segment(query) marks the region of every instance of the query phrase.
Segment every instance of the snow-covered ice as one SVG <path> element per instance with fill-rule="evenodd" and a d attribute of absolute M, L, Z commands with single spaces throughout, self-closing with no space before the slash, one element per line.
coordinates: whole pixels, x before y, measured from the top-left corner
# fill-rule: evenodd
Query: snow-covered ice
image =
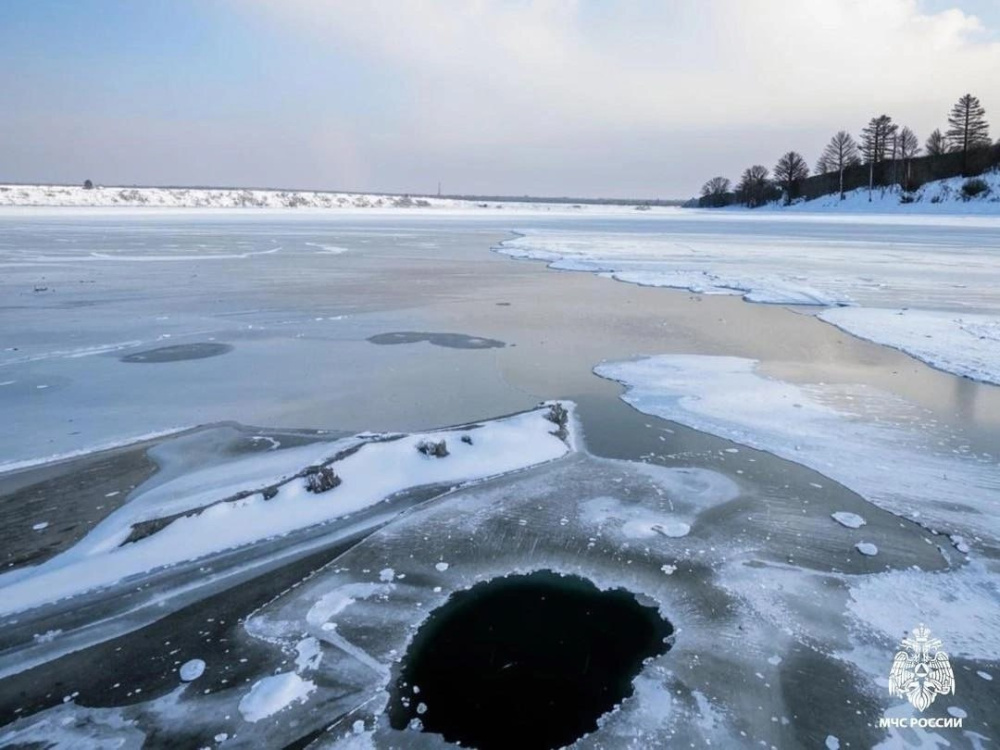
<path fill-rule="evenodd" d="M 992 508 L 1000 490 L 1000 473 L 994 459 L 963 454 L 903 418 L 907 407 L 899 399 L 873 389 L 846 385 L 800 386 L 759 375 L 756 362 L 744 358 L 697 355 L 664 355 L 632 362 L 602 364 L 594 372 L 627 386 L 622 398 L 637 409 L 771 453 L 813 469 L 837 481 L 884 509 L 935 526 L 942 531 L 987 533 L 1000 540 L 1000 524 Z"/>
<path fill-rule="evenodd" d="M 239 711 L 245 720 L 252 723 L 267 718 L 297 702 L 305 702 L 316 687 L 315 683 L 304 679 L 294 672 L 288 672 L 263 678 L 255 683 L 239 704 Z"/>
<path fill-rule="evenodd" d="M 688 290 L 698 294 L 737 294 L 749 302 L 816 307 L 820 318 L 853 334 L 900 349 L 943 370 L 989 382 L 1000 383 L 1000 297 L 994 292 L 1000 285 L 1000 203 L 991 203 L 993 215 L 971 216 L 892 214 L 831 215 L 822 213 L 689 210 L 669 214 L 645 229 L 628 231 L 531 228 L 496 248 L 512 257 L 543 260 L 556 270 L 587 271 L 628 283 Z"/>
<path fill-rule="evenodd" d="M 271 453 L 177 479 L 153 488 L 148 498 L 138 491 L 134 500 L 109 516 L 74 547 L 39 565 L 0 574 L 0 614 L 16 612 L 111 584 L 162 567 L 206 556 L 320 524 L 358 512 L 408 488 L 433 485 L 457 485 L 518 470 L 563 456 L 571 447 L 555 434 L 556 427 L 548 418 L 548 406 L 532 411 L 458 430 L 370 439 L 361 437 Z M 306 480 L 295 474 L 320 461 L 329 462 L 342 484 L 320 495 L 309 492 Z M 151 535 L 126 543 L 138 522 L 167 518 L 166 525 Z M 449 455 L 441 459 L 424 456 L 416 447 L 426 441 L 448 441 Z M 463 431 L 476 435 L 473 443 L 459 439 Z M 251 490 L 250 496 L 234 498 L 240 490 Z M 242 474 L 250 461 L 262 464 Z M 267 485 L 274 487 L 269 497 L 262 492 Z"/>
<path fill-rule="evenodd" d="M 818 317 L 856 336 L 898 349 L 939 369 L 976 380 L 1000 385 L 1000 317 L 941 311 L 864 308 L 841 308 L 822 311 Z"/>
<path fill-rule="evenodd" d="M 931 573 L 913 569 L 893 571 L 863 577 L 850 585 L 847 609 L 858 622 L 880 634 L 890 644 L 921 622 L 928 623 L 935 635 L 943 640 L 950 655 L 993 662 L 1000 660 L 1000 593 L 997 588 L 996 574 L 986 562 L 973 561 L 956 570 Z"/>
<path fill-rule="evenodd" d="M 838 523 L 846 528 L 857 529 L 866 524 L 865 519 L 859 515 L 854 513 L 842 511 L 839 511 L 832 514 L 832 518 Z"/>

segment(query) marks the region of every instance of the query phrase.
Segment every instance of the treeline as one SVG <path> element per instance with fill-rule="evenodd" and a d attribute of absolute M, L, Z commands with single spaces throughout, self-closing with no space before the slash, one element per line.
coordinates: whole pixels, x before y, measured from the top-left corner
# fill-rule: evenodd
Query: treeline
<path fill-rule="evenodd" d="M 901 127 L 885 114 L 873 117 L 861 131 L 859 140 L 843 129 L 836 133 L 819 156 L 811 177 L 809 165 L 800 153 L 791 150 L 782 156 L 772 170 L 762 165 L 753 165 L 744 170 L 735 185 L 726 177 L 713 177 L 703 185 L 697 204 L 701 207 L 719 207 L 738 204 L 752 208 L 766 203 L 782 200 L 787 204 L 799 198 L 811 199 L 836 193 L 843 199 L 846 192 L 853 189 L 900 186 L 905 203 L 908 193 L 929 181 L 958 176 L 973 177 L 1000 164 L 1000 141 L 995 146 L 991 141 L 985 111 L 977 97 L 967 94 L 959 99 L 950 111 L 947 131 L 935 129 L 923 144 L 909 127 Z M 971 194 L 982 190 L 986 184 L 971 179 L 966 186 Z"/>

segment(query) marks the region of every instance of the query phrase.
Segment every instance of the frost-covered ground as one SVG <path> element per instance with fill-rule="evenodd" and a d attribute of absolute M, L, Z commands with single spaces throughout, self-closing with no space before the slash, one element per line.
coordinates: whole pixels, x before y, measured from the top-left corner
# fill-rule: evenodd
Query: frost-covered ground
<path fill-rule="evenodd" d="M 789 214 L 737 212 L 680 211 L 642 232 L 531 230 L 497 248 L 510 256 L 545 260 L 555 269 L 589 271 L 634 284 L 685 289 L 701 294 L 736 294 L 749 302 L 811 306 L 822 318 L 864 338 L 900 349 L 939 368 L 991 383 L 1000 383 L 1000 346 L 995 345 L 1000 313 L 1000 217 Z"/>

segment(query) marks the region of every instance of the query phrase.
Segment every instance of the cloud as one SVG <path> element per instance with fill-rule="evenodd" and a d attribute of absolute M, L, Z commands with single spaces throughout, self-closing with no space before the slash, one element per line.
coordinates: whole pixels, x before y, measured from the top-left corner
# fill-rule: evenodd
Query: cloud
<path fill-rule="evenodd" d="M 944 124 L 951 104 L 967 90 L 979 95 L 1000 131 L 1000 97 L 995 81 L 1000 59 L 996 30 L 959 8 L 940 10 L 949 0 L 936 0 L 934 13 L 916 0 L 697 0 L 606 2 L 595 0 L 395 0 L 389 3 L 348 0 L 231 0 L 221 8 L 233 28 L 253 29 L 262 51 L 237 63 L 210 59 L 205 76 L 192 75 L 185 86 L 137 92 L 135 99 L 118 93 L 121 73 L 112 68 L 100 71 L 96 104 L 32 77 L 21 106 L 0 127 L 1 164 L 10 175 L 101 173 L 108 181 L 278 184 L 395 191 L 432 191 L 440 179 L 447 190 L 482 193 L 685 196 L 714 174 L 736 175 L 749 163 L 773 164 L 786 149 L 800 150 L 811 163 L 833 131 L 844 128 L 856 133 L 871 116 L 885 112 L 923 136 Z M 215 46 L 247 52 L 223 33 Z M 38 101 L 62 108 L 49 114 Z"/>
<path fill-rule="evenodd" d="M 697 144 L 707 153 L 713 139 L 738 138 L 741 162 L 728 165 L 731 174 L 752 160 L 770 164 L 782 149 L 798 148 L 811 159 L 829 133 L 844 127 L 857 131 L 870 116 L 886 111 L 923 133 L 943 123 L 951 103 L 966 90 L 978 91 L 986 106 L 1000 111 L 1000 101 L 989 100 L 1000 65 L 1000 48 L 977 18 L 957 9 L 925 14 L 915 0 L 701 0 L 664 4 L 593 4 L 567 1 L 507 2 L 414 0 L 389 3 L 329 2 L 325 0 L 254 0 L 258 8 L 312 42 L 348 49 L 398 81 L 407 93 L 384 128 L 381 147 L 403 159 L 415 149 L 437 164 L 460 152 L 475 152 L 480 175 L 501 175 L 509 185 L 511 163 L 530 171 L 514 153 L 528 153 L 543 168 L 579 175 L 578 158 L 607 164 L 609 153 L 631 163 L 639 158 L 634 144 L 659 151 L 650 161 L 665 170 L 675 161 L 686 173 L 659 177 L 676 190 L 692 191 L 709 172 L 694 174 L 690 149 Z M 640 164 L 636 187 L 651 188 L 655 180 Z M 626 188 L 621 175 L 610 175 L 609 190 Z M 586 191 L 599 191 L 599 176 L 587 179 Z M 524 185 L 547 183 L 525 172 Z M 481 183 L 473 174 L 464 176 L 467 183 Z"/>
<path fill-rule="evenodd" d="M 783 117 L 805 122 L 844 111 L 870 113 L 889 105 L 936 99 L 942 109 L 967 88 L 991 90 L 1000 61 L 1000 44 L 987 40 L 980 20 L 954 9 L 927 16 L 913 0 L 755 0 L 704 0 L 595 16 L 579 2 L 440 2 L 429 0 L 389 3 L 330 2 L 319 0 L 257 0 L 269 10 L 317 39 L 347 46 L 377 61 L 412 85 L 415 98 L 413 116 L 434 129 L 449 128 L 448 119 L 478 124 L 505 141 L 537 138 L 543 131 L 671 128 L 739 123 L 768 125 Z"/>

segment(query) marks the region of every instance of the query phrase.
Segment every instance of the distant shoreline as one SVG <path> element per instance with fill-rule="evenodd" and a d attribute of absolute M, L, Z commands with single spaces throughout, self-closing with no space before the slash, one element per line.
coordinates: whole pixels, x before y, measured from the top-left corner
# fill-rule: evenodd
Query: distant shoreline
<path fill-rule="evenodd" d="M 297 203 L 293 196 L 308 196 L 309 203 L 317 203 L 317 207 L 329 207 L 361 204 L 400 207 L 426 202 L 422 207 L 460 203 L 526 203 L 582 205 L 656 206 L 661 207 L 682 206 L 686 199 L 620 198 L 602 198 L 458 194 L 435 195 L 412 193 L 365 192 L 337 190 L 232 186 L 134 185 L 95 185 L 89 188 L 80 184 L 33 183 L 0 182 L 0 205 L 24 205 L 65 206 L 78 205 L 181 205 L 172 201 L 162 202 L 151 200 L 155 194 L 177 194 L 253 196 L 259 199 L 263 196 L 281 196 L 286 202 Z M 117 200 L 96 201 L 96 195 L 108 196 L 108 194 L 127 194 L 139 200 L 124 198 Z M 226 207 L 253 207 L 249 198 L 227 203 Z M 50 202 L 57 195 L 78 199 L 62 203 Z M 19 192 L 23 200 L 10 200 L 10 193 Z M 33 198 L 41 202 L 24 202 Z"/>

